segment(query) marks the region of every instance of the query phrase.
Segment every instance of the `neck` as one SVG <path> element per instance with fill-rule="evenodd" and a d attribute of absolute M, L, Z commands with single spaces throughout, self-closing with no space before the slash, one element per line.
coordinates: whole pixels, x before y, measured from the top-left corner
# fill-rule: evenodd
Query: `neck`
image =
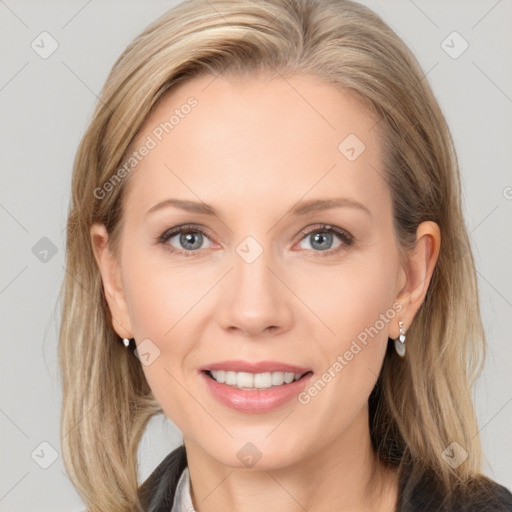
<path fill-rule="evenodd" d="M 191 483 L 191 494 L 194 507 L 198 512 L 212 512 L 220 510 L 236 510 L 240 512 L 256 512 L 266 508 L 286 512 L 313 512 L 329 510 L 342 510 L 346 512 L 395 512 L 398 485 L 395 471 L 388 468 L 380 462 L 371 444 L 368 420 L 368 411 L 366 407 L 347 429 L 337 439 L 325 440 L 323 445 L 287 466 L 262 467 L 258 462 L 254 468 L 235 468 L 224 465 L 209 455 L 197 444 L 185 438 L 185 443 Z M 306 447 L 301 447 L 302 453 Z"/>

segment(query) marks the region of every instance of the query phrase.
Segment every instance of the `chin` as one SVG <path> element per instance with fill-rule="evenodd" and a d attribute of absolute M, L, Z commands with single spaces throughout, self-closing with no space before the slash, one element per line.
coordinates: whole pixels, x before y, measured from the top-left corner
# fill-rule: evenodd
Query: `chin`
<path fill-rule="evenodd" d="M 298 441 L 291 446 L 283 446 L 280 439 L 259 441 L 256 436 L 244 436 L 243 438 L 237 437 L 228 441 L 223 444 L 219 443 L 212 446 L 203 445 L 203 450 L 220 463 L 228 467 L 239 469 L 274 470 L 290 466 L 299 462 L 296 446 L 302 444 Z M 267 432 L 264 436 L 268 436 Z"/>

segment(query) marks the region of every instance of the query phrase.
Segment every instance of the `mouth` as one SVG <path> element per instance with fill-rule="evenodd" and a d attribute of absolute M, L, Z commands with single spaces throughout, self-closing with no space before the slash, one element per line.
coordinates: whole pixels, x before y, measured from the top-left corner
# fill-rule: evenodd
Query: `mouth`
<path fill-rule="evenodd" d="M 221 384 L 244 390 L 260 390 L 283 387 L 298 381 L 313 373 L 311 370 L 303 373 L 281 372 L 268 372 L 260 373 L 240 372 L 220 370 L 202 370 L 209 378 Z"/>

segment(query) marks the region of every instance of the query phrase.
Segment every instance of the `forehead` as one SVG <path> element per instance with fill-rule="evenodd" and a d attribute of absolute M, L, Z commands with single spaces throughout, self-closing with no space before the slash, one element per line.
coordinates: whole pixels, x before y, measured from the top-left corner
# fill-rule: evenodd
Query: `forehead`
<path fill-rule="evenodd" d="M 367 204 L 374 203 L 378 208 L 386 188 L 383 176 L 379 141 L 375 127 L 378 119 L 356 95 L 339 89 L 314 77 L 297 75 L 285 78 L 246 77 L 242 79 L 222 76 L 197 77 L 176 87 L 166 94 L 148 118 L 139 132 L 134 145 L 135 150 L 145 145 L 151 148 L 136 166 L 127 195 L 127 202 L 135 202 L 146 211 L 156 202 L 171 196 L 207 202 L 240 210 L 252 207 L 263 208 L 285 203 L 291 205 L 302 198 L 349 196 Z"/>

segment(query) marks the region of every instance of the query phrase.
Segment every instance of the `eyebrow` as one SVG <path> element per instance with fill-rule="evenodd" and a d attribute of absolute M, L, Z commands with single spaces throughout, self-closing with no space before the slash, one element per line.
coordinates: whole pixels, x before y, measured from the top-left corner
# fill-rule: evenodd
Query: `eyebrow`
<path fill-rule="evenodd" d="M 306 200 L 296 203 L 291 209 L 289 213 L 292 215 L 297 215 L 302 216 L 316 212 L 334 208 L 347 207 L 355 208 L 367 213 L 371 217 L 372 215 L 369 209 L 361 203 L 351 198 L 331 198 L 327 199 Z M 214 207 L 205 203 L 187 200 L 174 199 L 170 198 L 158 203 L 148 210 L 146 216 L 156 211 L 169 207 L 174 207 L 188 212 L 207 215 L 212 215 L 219 216 Z"/>

